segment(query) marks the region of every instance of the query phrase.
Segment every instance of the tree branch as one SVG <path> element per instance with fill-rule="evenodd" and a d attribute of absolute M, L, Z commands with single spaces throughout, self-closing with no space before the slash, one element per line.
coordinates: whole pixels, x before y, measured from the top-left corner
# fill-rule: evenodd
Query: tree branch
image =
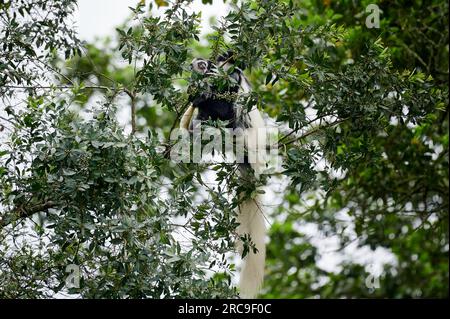
<path fill-rule="evenodd" d="M 334 126 L 343 122 L 347 121 L 350 118 L 344 118 L 331 123 L 329 123 L 325 125 L 320 125 L 309 131 L 305 133 L 300 136 L 293 139 L 284 143 L 279 144 L 278 148 L 279 147 L 284 146 L 292 143 L 305 138 L 311 135 L 316 133 L 322 129 Z"/>
<path fill-rule="evenodd" d="M 71 89 L 75 88 L 75 86 L 69 85 L 50 85 L 46 86 L 36 85 L 25 86 L 9 85 L 4 85 L 3 88 L 16 89 Z M 80 88 L 89 89 L 110 90 L 114 91 L 116 88 L 104 86 L 84 86 Z"/>
<path fill-rule="evenodd" d="M 36 213 L 48 210 L 50 208 L 56 207 L 56 203 L 52 201 L 48 201 L 43 203 L 42 203 L 31 206 L 19 206 L 12 210 L 8 216 L 4 216 L 0 218 L 0 227 L 3 228 L 7 226 L 16 220 L 23 218 L 27 218 L 30 217 Z"/>
<path fill-rule="evenodd" d="M 135 104 L 136 94 L 132 91 L 126 88 L 120 88 L 104 86 L 96 85 L 90 86 L 84 86 L 81 88 L 86 89 L 109 90 L 118 92 L 122 91 L 126 93 L 130 97 L 131 101 L 131 118 L 132 134 L 136 133 L 136 106 Z M 39 85 L 27 86 L 9 85 L 5 85 L 4 88 L 15 89 L 72 89 L 76 87 L 72 85 L 53 85 L 43 86 Z"/>
<path fill-rule="evenodd" d="M 304 127 L 309 125 L 318 120 L 320 120 L 328 116 L 333 116 L 337 115 L 333 113 L 331 114 L 324 114 L 315 118 L 311 120 L 310 120 L 301 127 L 300 126 L 279 139 L 278 142 L 279 143 L 286 139 L 297 132 Z M 308 103 L 308 105 L 304 108 L 309 107 L 310 103 Z"/>
<path fill-rule="evenodd" d="M 131 134 L 135 135 L 134 134 L 136 131 L 136 107 L 135 102 L 136 94 L 132 91 L 126 88 L 124 88 L 123 91 L 130 97 L 131 101 L 131 122 L 132 130 Z"/>

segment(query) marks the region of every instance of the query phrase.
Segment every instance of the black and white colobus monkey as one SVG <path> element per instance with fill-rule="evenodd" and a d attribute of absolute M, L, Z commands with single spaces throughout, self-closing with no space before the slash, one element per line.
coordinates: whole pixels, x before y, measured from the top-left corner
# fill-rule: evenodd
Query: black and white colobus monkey
<path fill-rule="evenodd" d="M 213 87 L 207 92 L 203 92 L 190 97 L 192 104 L 185 112 L 180 122 L 180 127 L 188 130 L 192 118 L 197 109 L 196 119 L 202 121 L 210 119 L 214 120 L 229 121 L 229 127 L 243 129 L 244 143 L 247 154 L 253 153 L 253 160 L 248 163 L 241 164 L 241 170 L 246 168 L 257 176 L 264 170 L 265 164 L 258 155 L 258 151 L 266 148 L 260 146 L 266 141 L 258 133 L 258 129 L 266 127 L 264 121 L 256 106 L 248 112 L 244 111 L 232 100 L 216 96 L 225 93 L 249 93 L 251 89 L 250 85 L 242 71 L 234 62 L 232 52 L 228 53 L 219 57 L 215 64 L 205 59 L 197 58 L 192 61 L 191 65 L 192 71 L 208 76 L 214 76 L 217 72 L 217 68 L 222 68 L 227 72 L 231 66 L 235 66 L 230 76 L 237 84 L 229 87 L 224 91 L 219 92 Z M 265 252 L 265 228 L 264 215 L 259 197 L 244 200 L 239 207 L 237 219 L 239 225 L 237 229 L 239 236 L 249 235 L 257 250 L 255 254 L 252 249 L 244 258 L 239 283 L 241 297 L 248 298 L 255 298 L 262 284 L 264 276 Z M 237 244 L 238 251 L 242 254 L 243 246 L 241 240 Z M 253 170 L 248 169 L 249 164 Z"/>

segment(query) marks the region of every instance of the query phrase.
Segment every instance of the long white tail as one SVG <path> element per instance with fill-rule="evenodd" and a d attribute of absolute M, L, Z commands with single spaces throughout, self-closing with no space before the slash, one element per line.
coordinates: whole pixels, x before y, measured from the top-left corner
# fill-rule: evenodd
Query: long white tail
<path fill-rule="evenodd" d="M 254 198 L 246 199 L 239 207 L 239 211 L 237 219 L 239 225 L 237 229 L 238 236 L 249 235 L 257 250 L 256 254 L 251 248 L 245 258 L 244 256 L 240 277 L 240 296 L 243 298 L 255 298 L 257 295 L 262 285 L 264 277 L 265 261 L 265 236 L 266 232 L 265 223 L 265 217 L 262 207 L 262 202 L 259 195 Z M 245 130 L 245 145 L 248 153 L 250 164 L 256 177 L 263 173 L 266 164 L 264 154 L 265 153 L 266 141 L 265 131 L 261 132 L 258 130 L 265 127 L 265 123 L 258 109 L 255 108 L 247 114 L 250 116 L 251 127 Z M 239 253 L 242 254 L 242 242 L 238 242 Z"/>
<path fill-rule="evenodd" d="M 258 251 L 255 254 L 251 248 L 248 254 L 244 257 L 240 276 L 240 280 L 239 284 L 240 290 L 240 296 L 243 298 L 255 298 L 263 282 L 264 277 L 265 259 L 265 228 L 264 215 L 261 207 L 261 203 L 257 198 L 245 200 L 239 207 L 238 220 L 239 225 L 237 229 L 239 236 L 242 236 L 246 234 L 250 236 Z M 243 246 L 241 241 L 239 241 L 238 248 L 240 254 L 242 254 Z"/>

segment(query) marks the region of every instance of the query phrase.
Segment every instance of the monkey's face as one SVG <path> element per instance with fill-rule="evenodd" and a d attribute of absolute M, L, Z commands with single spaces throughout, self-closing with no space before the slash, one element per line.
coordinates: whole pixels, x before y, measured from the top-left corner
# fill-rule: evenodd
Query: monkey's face
<path fill-rule="evenodd" d="M 191 69 L 196 72 L 201 74 L 205 74 L 211 70 L 212 63 L 208 60 L 200 58 L 195 58 L 191 63 Z"/>

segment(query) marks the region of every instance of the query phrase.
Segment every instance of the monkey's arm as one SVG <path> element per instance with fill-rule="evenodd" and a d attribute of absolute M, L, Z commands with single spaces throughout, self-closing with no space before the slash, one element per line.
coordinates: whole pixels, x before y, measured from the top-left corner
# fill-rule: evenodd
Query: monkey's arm
<path fill-rule="evenodd" d="M 212 92 L 209 91 L 209 90 L 197 95 L 191 94 L 189 96 L 189 102 L 191 102 L 191 104 L 185 112 L 182 117 L 180 121 L 180 128 L 189 129 L 190 124 L 196 108 L 202 103 L 206 101 L 212 97 Z M 188 87 L 188 91 L 190 90 Z"/>
<path fill-rule="evenodd" d="M 190 105 L 183 115 L 180 121 L 180 128 L 184 128 L 184 129 L 188 130 L 195 108 L 194 109 L 193 105 Z"/>

